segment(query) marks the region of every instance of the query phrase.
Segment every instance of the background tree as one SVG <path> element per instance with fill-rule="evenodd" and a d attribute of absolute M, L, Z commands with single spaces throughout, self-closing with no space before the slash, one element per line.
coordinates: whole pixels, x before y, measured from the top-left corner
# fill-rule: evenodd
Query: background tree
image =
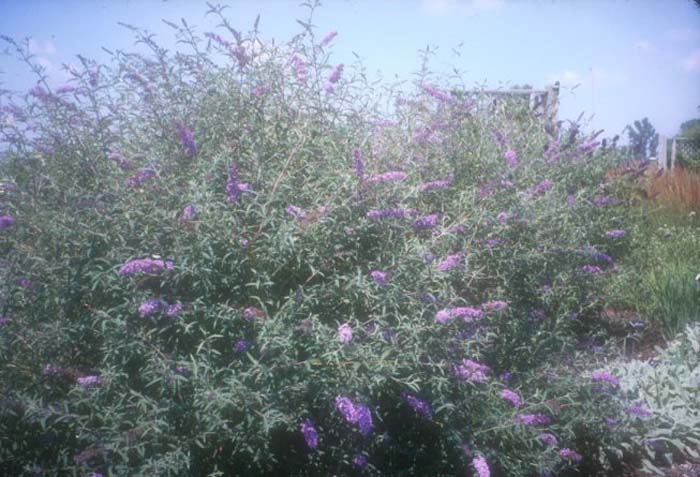
<path fill-rule="evenodd" d="M 635 121 L 632 125 L 628 125 L 625 129 L 627 132 L 631 151 L 635 159 L 645 159 L 655 154 L 658 146 L 658 134 L 646 116 L 644 119 Z"/>

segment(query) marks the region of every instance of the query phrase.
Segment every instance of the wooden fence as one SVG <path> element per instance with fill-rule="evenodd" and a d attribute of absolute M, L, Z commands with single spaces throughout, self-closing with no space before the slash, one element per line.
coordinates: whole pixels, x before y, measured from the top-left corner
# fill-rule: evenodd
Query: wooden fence
<path fill-rule="evenodd" d="M 679 137 L 669 137 L 659 134 L 659 138 L 656 158 L 651 158 L 651 160 L 657 160 L 659 169 L 673 169 L 677 163 L 678 157 L 693 157 L 700 156 L 700 150 L 696 144 L 687 138 Z"/>

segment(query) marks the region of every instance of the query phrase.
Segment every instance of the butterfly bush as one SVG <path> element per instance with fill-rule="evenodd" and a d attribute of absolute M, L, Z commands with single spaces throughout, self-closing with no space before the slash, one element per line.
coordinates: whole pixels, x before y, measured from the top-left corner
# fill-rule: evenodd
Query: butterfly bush
<path fill-rule="evenodd" d="M 556 473 L 576 472 L 577 459 L 558 456 L 556 436 L 585 455 L 599 455 L 654 421 L 610 377 L 595 373 L 546 374 L 549 367 L 564 362 L 562 352 L 600 332 L 596 319 L 605 297 L 604 279 L 615 275 L 634 241 L 621 240 L 620 230 L 637 230 L 625 214 L 623 186 L 605 175 L 613 160 L 592 138 L 563 125 L 556 132 L 525 105 L 504 97 L 497 108 L 486 107 L 490 97 L 424 72 L 399 89 L 367 82 L 360 66 L 339 63 L 330 52 L 336 31 L 318 33 L 309 18 L 289 42 L 271 42 L 257 27 L 242 29 L 215 4 L 208 12 L 222 27 L 200 35 L 185 22 L 173 23 L 178 51 L 161 47 L 147 31 L 133 28 L 139 52 L 115 52 L 110 68 L 83 56 L 67 68 L 65 85 L 56 88 L 37 79 L 19 96 L 0 88 L 0 221 L 2 254 L 0 308 L 0 461 L 25 465 L 6 472 L 72 475 L 355 475 L 530 475 L 534 469 Z M 22 59 L 22 43 L 0 37 Z"/>

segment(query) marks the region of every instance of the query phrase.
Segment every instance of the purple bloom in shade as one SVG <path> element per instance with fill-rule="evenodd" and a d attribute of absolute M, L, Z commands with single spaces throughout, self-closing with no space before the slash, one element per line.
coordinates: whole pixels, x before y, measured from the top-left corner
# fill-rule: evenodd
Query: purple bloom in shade
<path fill-rule="evenodd" d="M 377 184 L 386 182 L 390 182 L 401 181 L 407 178 L 408 174 L 404 172 L 400 171 L 390 171 L 385 173 L 379 174 L 372 176 L 367 179 L 367 183 L 373 184 Z"/>
<path fill-rule="evenodd" d="M 607 232 L 606 233 L 606 237 L 613 238 L 620 238 L 625 236 L 627 232 L 625 230 L 621 229 L 615 229 Z"/>
<path fill-rule="evenodd" d="M 541 433 L 538 435 L 538 439 L 544 444 L 548 446 L 556 446 L 557 444 L 557 440 L 556 436 L 550 433 Z"/>
<path fill-rule="evenodd" d="M 580 462 L 583 458 L 580 454 L 573 450 L 568 448 L 562 448 L 559 452 L 559 456 L 563 459 L 565 459 L 573 462 L 576 463 Z"/>
<path fill-rule="evenodd" d="M 391 276 L 391 272 L 385 272 L 378 270 L 373 270 L 370 274 L 375 283 L 380 286 L 385 286 L 389 283 Z"/>
<path fill-rule="evenodd" d="M 230 203 L 235 203 L 239 201 L 241 191 L 240 186 L 239 176 L 238 169 L 235 164 L 231 164 L 229 168 L 227 181 L 226 185 L 227 201 Z"/>
<path fill-rule="evenodd" d="M 502 398 L 503 398 L 516 408 L 522 406 L 522 400 L 521 396 L 517 393 L 511 390 L 507 389 L 503 389 L 500 394 Z"/>
<path fill-rule="evenodd" d="M 194 204 L 187 204 L 182 210 L 180 214 L 180 222 L 190 222 L 196 220 L 198 215 L 197 210 Z"/>
<path fill-rule="evenodd" d="M 454 318 L 448 309 L 444 309 L 439 311 L 438 311 L 436 315 L 435 320 L 437 323 L 444 324 L 450 321 Z"/>
<path fill-rule="evenodd" d="M 64 85 L 56 89 L 57 94 L 64 94 L 74 92 L 78 90 L 78 88 L 74 86 L 70 85 Z"/>
<path fill-rule="evenodd" d="M 505 301 L 497 300 L 492 300 L 486 302 L 481 305 L 481 308 L 487 311 L 503 311 L 507 309 L 509 305 Z"/>
<path fill-rule="evenodd" d="M 449 177 L 448 179 L 443 180 L 439 180 L 423 183 L 419 186 L 419 190 L 423 192 L 438 189 L 446 188 L 450 186 L 453 182 L 453 178 Z"/>
<path fill-rule="evenodd" d="M 358 148 L 354 148 L 352 152 L 353 160 L 353 168 L 356 176 L 361 183 L 364 179 L 365 171 L 365 167 L 362 158 L 362 151 Z"/>
<path fill-rule="evenodd" d="M 428 230 L 433 228 L 437 226 L 439 222 L 440 218 L 440 214 L 431 214 L 426 216 L 425 216 L 414 221 L 413 228 L 417 230 Z"/>
<path fill-rule="evenodd" d="M 547 179 L 545 179 L 539 183 L 532 189 L 532 193 L 535 195 L 539 195 L 543 194 L 547 191 L 551 190 L 554 186 L 554 184 L 551 180 Z"/>
<path fill-rule="evenodd" d="M 617 424 L 617 419 L 610 417 L 606 417 L 605 416 L 604 421 L 608 426 L 612 426 Z"/>
<path fill-rule="evenodd" d="M 603 270 L 598 266 L 594 265 L 587 264 L 582 267 L 582 270 L 587 273 L 592 274 L 597 274 L 602 273 Z"/>
<path fill-rule="evenodd" d="M 232 347 L 234 352 L 237 353 L 242 353 L 247 351 L 250 347 L 251 346 L 249 341 L 242 339 L 237 341 L 232 345 Z"/>
<path fill-rule="evenodd" d="M 144 169 L 139 171 L 138 171 L 127 180 L 127 185 L 133 188 L 138 188 L 146 182 L 155 177 L 156 174 L 155 171 L 148 169 Z"/>
<path fill-rule="evenodd" d="M 255 307 L 249 306 L 249 307 L 244 308 L 243 315 L 246 320 L 251 321 L 255 319 L 256 318 L 260 318 L 264 316 L 264 315 L 263 311 Z"/>
<path fill-rule="evenodd" d="M 337 35 L 338 34 L 336 30 L 332 30 L 324 36 L 320 43 L 320 46 L 323 47 L 327 46 Z"/>
<path fill-rule="evenodd" d="M 4 326 L 8 324 L 12 321 L 9 317 L 1 316 L 0 317 L 0 327 Z"/>
<path fill-rule="evenodd" d="M 286 209 L 287 213 L 288 213 L 298 220 L 304 219 L 306 216 L 305 212 L 300 208 L 294 205 L 289 205 Z"/>
<path fill-rule="evenodd" d="M 444 272 L 448 271 L 460 265 L 462 254 L 458 253 L 454 254 L 448 256 L 443 260 L 439 263 L 438 263 L 436 267 L 437 271 Z"/>
<path fill-rule="evenodd" d="M 621 202 L 617 199 L 613 197 L 609 196 L 602 196 L 598 195 L 593 198 L 593 201 L 594 205 L 598 206 L 598 207 L 610 205 L 616 205 L 620 203 Z"/>
<path fill-rule="evenodd" d="M 122 266 L 119 272 L 120 275 L 126 276 L 138 274 L 155 274 L 159 273 L 163 270 L 169 270 L 174 268 L 174 263 L 171 261 L 159 259 L 148 258 L 142 259 L 131 260 Z"/>
<path fill-rule="evenodd" d="M 479 456 L 472 459 L 472 464 L 477 473 L 478 477 L 490 477 L 490 470 L 488 464 L 486 460 L 483 456 Z"/>
<path fill-rule="evenodd" d="M 166 304 L 162 300 L 158 299 L 150 299 L 145 302 L 138 307 L 138 312 L 141 317 L 148 317 L 162 310 Z"/>
<path fill-rule="evenodd" d="M 99 376 L 91 375 L 87 375 L 89 376 L 85 376 L 77 378 L 77 382 L 80 387 L 85 388 L 95 387 L 100 386 L 102 382 Z"/>
<path fill-rule="evenodd" d="M 488 381 L 488 374 L 490 371 L 490 367 L 468 359 L 464 359 L 463 362 L 455 367 L 455 373 L 459 378 L 468 380 L 473 382 L 482 383 Z"/>
<path fill-rule="evenodd" d="M 366 436 L 371 432 L 373 425 L 371 413 L 370 409 L 366 406 L 361 404 L 355 404 L 351 399 L 342 396 L 338 396 L 335 401 L 337 409 L 341 412 L 348 423 L 358 425 L 362 434 Z"/>
<path fill-rule="evenodd" d="M 340 79 L 343 72 L 344 66 L 342 63 L 336 66 L 332 71 L 328 79 L 329 84 L 334 84 L 338 82 Z"/>
<path fill-rule="evenodd" d="M 503 240 L 497 237 L 493 238 L 486 241 L 486 244 L 490 247 L 494 247 L 503 243 Z"/>
<path fill-rule="evenodd" d="M 61 369 L 56 366 L 50 363 L 44 366 L 43 370 L 43 374 L 47 376 L 54 376 L 60 373 Z"/>
<path fill-rule="evenodd" d="M 32 284 L 31 280 L 25 277 L 21 277 L 15 282 L 22 288 L 27 289 L 31 288 Z"/>
<path fill-rule="evenodd" d="M 182 122 L 178 122 L 175 126 L 178 135 L 181 143 L 182 148 L 185 153 L 188 157 L 193 157 L 197 152 L 197 147 L 195 142 L 194 135 L 193 131 L 189 128 Z"/>
<path fill-rule="evenodd" d="M 605 382 L 610 384 L 613 386 L 619 386 L 619 382 L 618 378 L 611 374 L 606 372 L 600 371 L 592 372 L 591 379 L 594 382 Z"/>
<path fill-rule="evenodd" d="M 353 460 L 353 464 L 357 467 L 361 469 L 363 469 L 367 467 L 368 463 L 367 457 L 361 454 L 359 454 L 355 456 Z"/>
<path fill-rule="evenodd" d="M 508 212 L 502 211 L 497 216 L 497 220 L 502 223 L 504 223 L 506 222 L 514 216 L 512 214 Z"/>
<path fill-rule="evenodd" d="M 419 414 L 424 417 L 429 418 L 432 416 L 432 411 L 430 406 L 428 402 L 410 394 L 404 392 L 402 395 L 407 404 L 412 408 Z"/>
<path fill-rule="evenodd" d="M 474 320 L 483 318 L 484 313 L 480 310 L 472 307 L 455 307 L 449 311 L 451 318 L 461 318 L 465 322 L 470 322 Z"/>
<path fill-rule="evenodd" d="M 378 209 L 372 210 L 367 213 L 367 218 L 373 220 L 379 220 L 389 218 L 403 218 L 409 215 L 415 215 L 416 211 L 415 209 L 393 208 L 386 209 Z"/>
<path fill-rule="evenodd" d="M 308 419 L 305 420 L 300 423 L 300 431 L 303 435 L 307 446 L 311 449 L 316 449 L 318 446 L 318 435 L 317 431 L 312 422 Z"/>
<path fill-rule="evenodd" d="M 94 472 L 93 472 L 89 474 L 89 477 L 104 477 L 102 473 Z"/>
<path fill-rule="evenodd" d="M 165 314 L 166 316 L 171 318 L 179 316 L 183 309 L 183 305 L 179 302 L 176 302 L 178 303 L 168 305 L 165 309 Z"/>
<path fill-rule="evenodd" d="M 513 377 L 513 373 L 508 371 L 504 371 L 499 377 L 499 379 L 505 382 L 510 381 Z"/>
<path fill-rule="evenodd" d="M 648 409 L 640 402 L 637 402 L 627 408 L 627 412 L 631 415 L 637 416 L 643 418 L 650 417 L 653 413 Z"/>
<path fill-rule="evenodd" d="M 569 195 L 567 198 L 567 204 L 571 207 L 575 207 L 577 203 L 577 197 L 574 195 Z"/>
<path fill-rule="evenodd" d="M 531 426 L 540 425 L 546 425 L 550 423 L 551 419 L 547 415 L 539 413 L 534 414 L 521 414 L 516 417 L 516 421 L 520 424 Z"/>
<path fill-rule="evenodd" d="M 509 167 L 513 167 L 517 166 L 518 162 L 518 156 L 516 151 L 512 150 L 508 150 L 504 155 L 506 161 Z"/>
<path fill-rule="evenodd" d="M 539 322 L 543 321 L 546 317 L 546 312 L 542 309 L 535 309 L 530 311 L 528 315 L 531 322 Z"/>
<path fill-rule="evenodd" d="M 352 327 L 346 323 L 339 326 L 338 331 L 338 339 L 341 343 L 346 344 L 352 340 L 353 336 L 353 332 Z"/>

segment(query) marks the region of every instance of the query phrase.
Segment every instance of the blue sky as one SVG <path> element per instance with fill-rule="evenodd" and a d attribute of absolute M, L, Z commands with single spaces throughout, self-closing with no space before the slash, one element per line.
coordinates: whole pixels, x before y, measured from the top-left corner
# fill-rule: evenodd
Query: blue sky
<path fill-rule="evenodd" d="M 353 51 L 359 55 L 370 73 L 379 72 L 387 79 L 408 79 L 420 66 L 419 51 L 429 45 L 438 49 L 430 64 L 434 72 L 449 74 L 453 67 L 463 72 L 463 81 L 469 85 L 509 86 L 527 83 L 541 88 L 558 79 L 562 85 L 560 117 L 573 120 L 582 112 L 589 121 L 588 129 L 605 129 L 607 137 L 621 132 L 625 125 L 646 116 L 661 134 L 674 135 L 682 122 L 700 115 L 700 8 L 690 0 L 326 0 L 313 18 L 320 36 L 333 29 L 339 33 L 333 44 L 333 62 L 354 63 Z M 66 80 L 60 64 L 75 63 L 76 53 L 103 61 L 107 58 L 101 47 L 130 50 L 134 47 L 131 33 L 116 23 L 123 22 L 150 29 L 164 45 L 174 47 L 174 38 L 161 19 L 176 20 L 183 17 L 202 32 L 215 31 L 213 18 L 205 16 L 206 3 L 198 0 L 0 0 L 0 33 L 18 39 L 31 36 L 31 47 L 56 85 Z M 307 17 L 298 0 L 230 0 L 228 16 L 235 28 L 250 30 L 257 14 L 261 14 L 260 31 L 268 40 L 286 41 L 301 30 L 295 19 Z M 33 83 L 24 66 L 6 57 L 0 57 L 0 82 L 11 89 L 28 89 Z"/>

